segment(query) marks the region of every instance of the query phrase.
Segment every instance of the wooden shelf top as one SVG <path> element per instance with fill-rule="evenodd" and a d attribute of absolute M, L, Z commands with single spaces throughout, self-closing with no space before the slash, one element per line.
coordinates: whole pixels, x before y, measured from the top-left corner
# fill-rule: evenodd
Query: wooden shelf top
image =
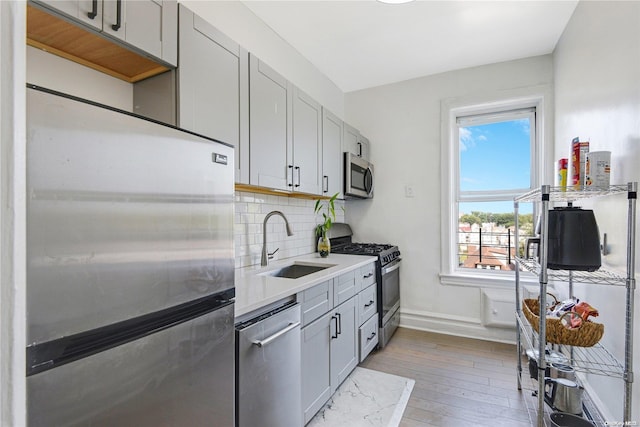
<path fill-rule="evenodd" d="M 86 66 L 130 83 L 136 82 L 169 70 L 169 68 L 135 52 L 125 48 L 110 40 L 31 5 L 27 5 L 27 44 Z"/>

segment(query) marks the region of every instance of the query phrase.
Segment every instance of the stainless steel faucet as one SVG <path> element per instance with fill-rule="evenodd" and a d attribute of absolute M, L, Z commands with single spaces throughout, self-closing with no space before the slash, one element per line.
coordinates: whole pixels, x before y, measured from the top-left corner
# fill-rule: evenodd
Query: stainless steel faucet
<path fill-rule="evenodd" d="M 286 227 L 286 231 L 288 236 L 292 236 L 293 234 L 287 219 L 283 213 L 279 211 L 272 211 L 265 216 L 263 224 L 263 244 L 261 260 L 261 266 L 268 266 L 268 260 L 272 258 L 274 254 L 278 251 L 279 247 L 273 253 L 267 253 L 267 240 L 266 225 L 269 218 L 274 215 L 279 215 L 284 219 Z"/>

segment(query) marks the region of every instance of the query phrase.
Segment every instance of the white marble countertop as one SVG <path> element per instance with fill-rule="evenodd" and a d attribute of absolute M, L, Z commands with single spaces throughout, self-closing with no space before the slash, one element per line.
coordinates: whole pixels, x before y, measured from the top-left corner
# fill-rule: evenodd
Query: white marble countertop
<path fill-rule="evenodd" d="M 296 257 L 273 261 L 266 267 L 257 266 L 235 269 L 235 281 L 236 295 L 235 314 L 236 318 L 265 306 L 269 304 L 288 297 L 346 272 L 365 265 L 378 258 L 374 256 L 331 254 L 326 258 L 321 258 L 316 252 Z M 330 265 L 326 269 L 295 279 L 274 277 L 264 273 L 273 271 L 294 263 L 312 265 Z"/>

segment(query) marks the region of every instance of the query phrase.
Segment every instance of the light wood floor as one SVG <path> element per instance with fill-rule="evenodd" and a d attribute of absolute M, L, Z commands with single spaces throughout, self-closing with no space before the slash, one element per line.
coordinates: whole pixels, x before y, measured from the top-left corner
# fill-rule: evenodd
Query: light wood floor
<path fill-rule="evenodd" d="M 517 390 L 516 369 L 517 360 L 515 345 L 496 343 L 399 328 L 385 348 L 372 353 L 361 366 L 379 371 L 414 379 L 416 382 L 401 423 L 400 427 L 437 426 L 445 427 L 470 426 L 479 427 L 483 426 L 528 427 L 532 425 L 524 402 L 524 395 Z"/>

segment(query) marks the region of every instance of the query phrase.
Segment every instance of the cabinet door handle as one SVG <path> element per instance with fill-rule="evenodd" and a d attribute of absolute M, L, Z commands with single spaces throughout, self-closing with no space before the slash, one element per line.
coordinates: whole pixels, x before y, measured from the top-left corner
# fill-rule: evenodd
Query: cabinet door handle
<path fill-rule="evenodd" d="M 326 175 L 324 175 L 323 178 L 323 193 L 328 193 L 328 182 L 329 177 Z"/>
<path fill-rule="evenodd" d="M 338 337 L 338 317 L 335 315 L 331 317 L 331 319 L 336 321 L 335 333 L 335 337 L 332 332 L 331 337 L 331 339 L 337 339 Z"/>
<path fill-rule="evenodd" d="M 99 0 L 92 0 L 92 11 L 87 13 L 87 16 L 91 19 L 93 20 L 97 15 L 97 1 Z"/>
<path fill-rule="evenodd" d="M 341 330 L 341 313 L 336 313 L 337 319 L 338 320 L 337 325 L 338 325 L 337 334 L 338 335 L 342 333 Z"/>
<path fill-rule="evenodd" d="M 362 157 L 362 143 L 359 142 L 357 143 L 358 147 L 358 157 Z"/>
<path fill-rule="evenodd" d="M 367 342 L 373 339 L 376 335 L 375 331 L 374 333 L 373 331 L 370 336 L 367 338 Z"/>
<path fill-rule="evenodd" d="M 297 179 L 298 177 L 297 184 L 294 186 L 297 187 L 295 188 L 300 187 L 301 179 L 301 175 L 300 169 L 302 169 L 298 166 L 297 166 L 294 168 L 297 172 Z"/>
<path fill-rule="evenodd" d="M 289 183 L 288 184 L 289 187 L 293 187 L 293 172 L 291 172 L 291 182 Z M 291 170 L 293 169 L 293 165 L 288 165 L 288 169 Z"/>
<path fill-rule="evenodd" d="M 120 29 L 121 25 L 121 12 L 122 12 L 121 8 L 121 4 L 122 0 L 118 0 L 116 1 L 117 13 L 116 11 L 117 15 L 116 23 L 111 26 L 114 31 L 118 31 Z"/>
<path fill-rule="evenodd" d="M 366 307 L 364 308 L 369 307 L 375 303 L 373 302 L 375 301 L 371 300 L 363 306 Z"/>

